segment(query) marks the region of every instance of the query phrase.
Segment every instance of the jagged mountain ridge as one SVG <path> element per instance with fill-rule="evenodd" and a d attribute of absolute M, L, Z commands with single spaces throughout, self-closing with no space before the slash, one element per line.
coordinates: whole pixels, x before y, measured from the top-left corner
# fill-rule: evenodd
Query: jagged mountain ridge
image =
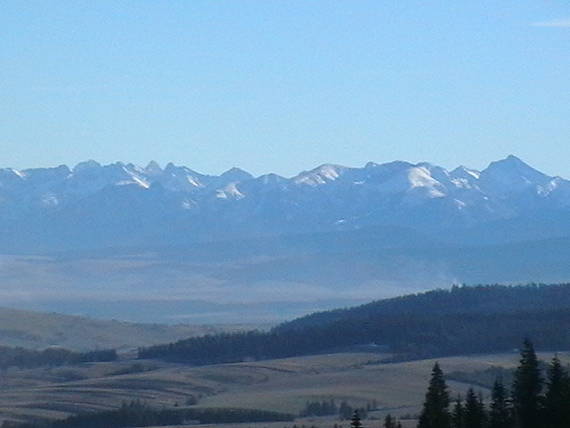
<path fill-rule="evenodd" d="M 134 245 L 165 244 L 279 235 L 320 231 L 352 230 L 373 226 L 407 227 L 438 236 L 447 234 L 476 243 L 481 228 L 501 228 L 504 240 L 531 237 L 537 238 L 563 236 L 570 222 L 565 220 L 570 210 L 570 181 L 544 174 L 512 155 L 494 163 L 482 171 L 459 167 L 451 171 L 425 162 L 416 164 L 400 161 L 381 164 L 370 162 L 361 168 L 325 164 L 291 178 L 270 174 L 255 177 L 239 168 L 233 168 L 219 176 L 202 174 L 185 167 L 170 163 L 162 169 L 155 161 L 144 167 L 121 163 L 102 165 L 94 161 L 81 162 L 72 169 L 66 166 L 20 170 L 10 168 L 0 169 L 0 251 L 30 251 Z M 555 224 L 554 230 L 549 232 L 549 224 Z"/>

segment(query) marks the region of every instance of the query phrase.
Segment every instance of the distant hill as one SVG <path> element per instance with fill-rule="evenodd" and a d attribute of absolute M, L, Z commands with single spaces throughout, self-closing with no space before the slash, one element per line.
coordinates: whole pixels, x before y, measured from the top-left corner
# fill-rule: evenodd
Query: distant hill
<path fill-rule="evenodd" d="M 79 351 L 87 351 L 97 349 L 114 349 L 123 350 L 134 349 L 139 346 L 143 346 L 177 340 L 182 338 L 224 331 L 236 331 L 246 327 L 237 325 L 217 326 L 193 325 L 178 325 L 140 324 L 115 321 L 97 320 L 83 317 L 0 308 L 0 345 L 9 346 L 17 346 L 33 349 L 42 349 L 52 346 L 56 346 Z"/>
<path fill-rule="evenodd" d="M 201 364 L 284 357 L 346 350 L 362 345 L 396 353 L 401 358 L 412 358 L 479 353 L 511 350 L 517 347 L 522 337 L 530 337 L 539 348 L 548 350 L 569 349 L 570 342 L 570 284 L 552 285 L 454 287 L 450 290 L 439 290 L 380 301 L 356 307 L 313 314 L 275 327 L 269 332 L 254 332 L 214 335 L 183 340 L 173 344 L 152 346 L 141 351 L 140 356 L 146 358 L 157 358 Z"/>

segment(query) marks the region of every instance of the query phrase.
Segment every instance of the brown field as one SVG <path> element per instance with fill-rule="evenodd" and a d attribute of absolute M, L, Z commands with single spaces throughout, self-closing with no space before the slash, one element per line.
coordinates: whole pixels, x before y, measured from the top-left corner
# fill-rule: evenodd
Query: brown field
<path fill-rule="evenodd" d="M 380 419 L 387 413 L 398 415 L 414 415 L 418 412 L 434 360 L 426 360 L 389 364 L 380 361 L 388 355 L 369 353 L 345 353 L 253 362 L 196 367 L 152 361 L 124 361 L 28 370 L 9 370 L 0 376 L 0 420 L 25 420 L 40 418 L 58 418 L 79 412 L 112 409 L 120 406 L 122 402 L 139 399 L 159 407 L 186 406 L 190 399 L 197 398 L 199 407 L 234 407 L 272 410 L 297 414 L 302 409 L 306 401 L 327 399 L 346 400 L 352 405 L 363 405 L 372 400 L 378 401 L 379 410 L 371 413 L 371 417 Z M 461 371 L 466 372 L 482 370 L 494 366 L 515 367 L 519 358 L 516 353 L 440 358 L 440 363 L 445 372 Z M 296 421 L 297 426 L 332 426 L 341 423 L 329 417 Z M 453 394 L 465 392 L 470 385 L 454 381 L 448 381 Z M 277 428 L 276 424 L 257 424 L 257 428 Z M 379 426 L 381 422 L 372 420 L 366 426 Z M 553 354 L 540 354 L 541 359 L 549 359 Z M 570 361 L 568 354 L 561 354 L 562 359 Z M 293 424 L 279 423 L 279 428 Z M 249 424 L 238 424 L 243 428 Z"/>

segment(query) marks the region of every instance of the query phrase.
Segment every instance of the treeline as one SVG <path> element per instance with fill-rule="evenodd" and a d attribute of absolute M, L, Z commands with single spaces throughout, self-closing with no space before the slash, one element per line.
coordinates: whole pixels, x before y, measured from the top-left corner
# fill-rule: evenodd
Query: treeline
<path fill-rule="evenodd" d="M 304 409 L 300 412 L 299 416 L 304 417 L 338 415 L 341 420 L 349 420 L 353 416 L 355 411 L 358 413 L 361 418 L 366 418 L 369 411 L 377 409 L 377 404 L 375 401 L 366 403 L 368 404 L 364 407 L 354 407 L 346 401 L 342 400 L 338 406 L 334 400 L 313 401 L 306 401 Z"/>
<path fill-rule="evenodd" d="M 279 325 L 276 329 L 287 330 L 312 326 L 318 326 L 348 319 L 368 319 L 380 313 L 384 315 L 413 314 L 421 313 L 426 314 L 482 314 L 527 312 L 539 309 L 546 311 L 557 311 L 570 308 L 570 283 L 563 284 L 533 284 L 510 286 L 494 284 L 488 285 L 454 286 L 449 289 L 441 289 L 380 300 L 354 307 L 313 313 Z"/>
<path fill-rule="evenodd" d="M 376 302 L 350 309 L 320 313 L 280 325 L 268 332 L 256 332 L 228 333 L 192 338 L 168 344 L 139 349 L 139 358 L 156 358 L 195 364 L 207 364 L 289 357 L 348 349 L 352 346 L 370 344 L 381 345 L 398 354 L 399 358 L 421 358 L 459 354 L 508 351 L 517 347 L 521 337 L 535 337 L 538 348 L 555 350 L 570 347 L 570 330 L 557 327 L 570 324 L 570 284 L 560 285 L 498 286 L 454 287 L 450 290 L 440 290 Z"/>
<path fill-rule="evenodd" d="M 417 428 L 570 428 L 570 376 L 556 355 L 552 360 L 545 371 L 541 369 L 533 346 L 529 341 L 525 341 L 521 354 L 520 363 L 514 374 L 511 386 L 505 386 L 501 378 L 497 378 L 492 389 L 490 400 L 486 401 L 481 393 L 477 393 L 471 388 L 464 397 L 459 396 L 452 400 L 441 369 L 437 363 L 434 367 Z"/>
<path fill-rule="evenodd" d="M 97 350 L 86 352 L 76 352 L 61 348 L 49 348 L 40 351 L 27 349 L 19 347 L 14 347 L 0 346 L 0 369 L 4 370 L 11 367 L 26 368 L 33 368 L 45 366 L 58 366 L 72 364 L 91 362 L 115 361 L 118 357 L 115 350 Z"/>
<path fill-rule="evenodd" d="M 497 366 L 492 366 L 481 370 L 471 371 L 456 371 L 446 374 L 446 380 L 450 380 L 479 386 L 481 387 L 490 389 L 497 378 L 501 378 L 504 383 L 511 384 L 513 379 L 514 369 L 510 369 Z M 546 365 L 541 361 L 541 367 Z"/>
<path fill-rule="evenodd" d="M 28 424 L 20 424 L 4 423 L 1 428 L 114 428 L 160 426 L 191 424 L 213 424 L 255 422 L 293 421 L 295 416 L 276 412 L 251 409 L 218 409 L 214 408 L 194 409 L 156 409 L 139 401 L 135 401 L 121 405 L 120 409 L 104 412 L 86 413 L 51 422 L 40 422 Z"/>

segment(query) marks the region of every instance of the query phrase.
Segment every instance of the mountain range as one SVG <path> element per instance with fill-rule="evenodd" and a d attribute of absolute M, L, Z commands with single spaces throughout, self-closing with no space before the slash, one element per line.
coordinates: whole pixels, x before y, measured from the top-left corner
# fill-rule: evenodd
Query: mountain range
<path fill-rule="evenodd" d="M 359 169 L 327 164 L 289 178 L 272 174 L 255 177 L 236 167 L 218 176 L 200 174 L 184 166 L 150 164 L 144 168 L 122 163 L 103 165 L 90 161 L 69 167 L 18 170 L 0 169 L 0 297 L 4 306 L 134 321 L 219 323 L 280 321 L 307 313 L 461 283 L 490 283 L 567 282 L 570 278 L 570 181 L 542 173 L 512 155 L 479 171 L 460 166 L 452 171 L 426 163 L 391 162 L 383 164 L 369 163 Z"/>
<path fill-rule="evenodd" d="M 207 175 L 170 163 L 162 168 L 154 161 L 143 167 L 118 162 L 106 166 L 93 161 L 82 162 L 72 168 L 64 166 L 18 170 L 11 168 L 0 169 L 0 251 L 32 253 L 67 250 L 115 247 L 144 247 L 271 237 L 319 232 L 352 231 L 375 227 L 393 228 L 415 234 L 418 243 L 426 239 L 471 245 L 501 243 L 566 236 L 570 230 L 570 180 L 544 174 L 512 155 L 480 171 L 461 166 L 451 171 L 425 162 L 414 164 L 401 161 L 379 164 L 371 162 L 360 168 L 326 164 L 287 179 L 273 173 L 256 177 L 238 168 L 233 168 L 220 175 Z M 394 233 L 392 245 L 398 246 L 400 233 Z"/>

